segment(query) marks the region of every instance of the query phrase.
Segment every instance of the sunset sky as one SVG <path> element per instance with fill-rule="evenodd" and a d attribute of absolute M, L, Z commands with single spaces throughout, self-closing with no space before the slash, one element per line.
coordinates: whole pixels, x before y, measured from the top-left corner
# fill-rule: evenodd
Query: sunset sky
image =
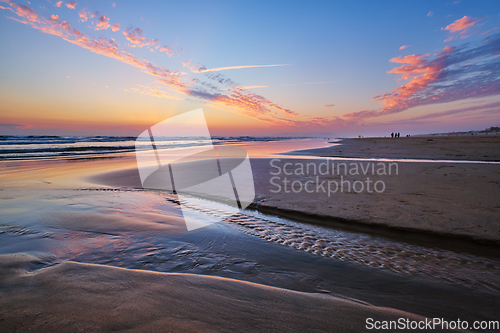
<path fill-rule="evenodd" d="M 223 1 L 46 1 L 0 1 L 0 134 L 35 135 L 137 135 L 150 126 L 176 114 L 200 108 L 205 111 L 211 135 L 359 136 L 388 135 L 392 132 L 417 134 L 478 129 L 500 125 L 500 28 L 500 1 L 367 1 L 363 2 Z"/>

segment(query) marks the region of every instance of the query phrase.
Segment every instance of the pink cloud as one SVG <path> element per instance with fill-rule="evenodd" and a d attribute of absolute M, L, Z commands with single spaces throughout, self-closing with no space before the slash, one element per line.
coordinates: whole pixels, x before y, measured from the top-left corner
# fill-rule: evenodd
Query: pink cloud
<path fill-rule="evenodd" d="M 120 28 L 120 27 L 119 23 L 115 23 L 112 27 L 112 31 L 115 32 L 119 30 Z"/>
<path fill-rule="evenodd" d="M 160 98 L 172 99 L 179 100 L 185 100 L 185 99 L 168 93 L 159 89 L 147 86 L 139 85 L 138 86 L 144 89 L 141 92 L 139 89 L 135 88 L 131 88 L 131 90 L 138 92 L 145 95 L 152 96 Z"/>
<path fill-rule="evenodd" d="M 91 14 L 84 9 L 83 9 L 79 12 L 80 22 L 86 22 L 89 18 L 93 18 L 95 15 L 96 14 Z"/>
<path fill-rule="evenodd" d="M 472 26 L 477 22 L 481 20 L 483 18 L 477 18 L 473 19 L 467 16 L 462 17 L 464 18 L 459 19 L 445 27 L 444 30 L 448 30 L 451 32 L 456 32 L 462 30 L 467 29 Z"/>
<path fill-rule="evenodd" d="M 56 7 L 60 7 L 63 1 L 58 1 L 55 5 Z"/>
<path fill-rule="evenodd" d="M 66 3 L 67 8 L 74 9 L 75 9 L 75 8 L 77 4 L 77 2 L 73 1 L 69 2 L 67 5 Z"/>
<path fill-rule="evenodd" d="M 133 43 L 135 45 L 139 46 L 143 46 L 145 43 L 145 37 L 143 36 L 143 32 L 141 29 L 137 28 L 136 29 L 124 31 L 123 34 L 129 42 Z"/>
<path fill-rule="evenodd" d="M 151 75 L 167 80 L 172 86 L 183 87 L 184 85 L 180 80 L 178 72 L 173 72 L 144 60 L 140 60 L 136 58 L 130 53 L 124 50 L 120 50 L 114 39 L 106 39 L 102 37 L 98 39 L 93 39 L 87 36 L 80 31 L 72 27 L 71 24 L 64 20 L 62 22 L 49 19 L 39 18 L 34 11 L 26 7 L 12 3 L 9 4 L 15 8 L 21 8 L 15 13 L 22 19 L 14 19 L 18 22 L 32 26 L 34 28 L 46 33 L 58 36 L 71 43 L 75 44 L 92 52 L 116 59 L 120 61 L 141 69 L 143 71 Z M 28 19 L 28 21 L 22 20 L 23 19 Z"/>
<path fill-rule="evenodd" d="M 409 45 L 404 45 L 402 46 L 398 49 L 402 50 L 407 48 L 411 46 Z"/>
<path fill-rule="evenodd" d="M 165 52 L 170 58 L 173 54 L 173 50 L 171 49 L 167 46 L 163 46 L 158 50 L 161 52 Z"/>
<path fill-rule="evenodd" d="M 102 16 L 98 18 L 98 21 L 96 25 L 95 30 L 104 30 L 110 28 L 111 26 L 109 23 L 109 18 L 108 18 L 103 15 Z"/>
<path fill-rule="evenodd" d="M 323 107 L 328 108 L 334 107 L 336 105 L 332 104 L 329 104 L 331 105 L 323 105 Z"/>
<path fill-rule="evenodd" d="M 30 21 L 36 21 L 38 17 L 38 16 L 35 11 L 34 11 L 30 8 L 23 5 L 17 4 L 17 3 L 6 0 L 2 0 L 2 2 L 5 2 L 9 4 L 12 8 L 7 8 L 5 9 L 9 9 L 18 15 L 27 19 Z"/>
<path fill-rule="evenodd" d="M 389 61 L 396 63 L 403 63 L 404 65 L 394 68 L 388 72 L 401 75 L 400 79 L 409 81 L 391 91 L 372 98 L 383 103 L 383 107 L 377 110 L 364 110 L 349 113 L 341 116 L 347 120 L 358 121 L 369 118 L 398 113 L 419 105 L 442 103 L 464 99 L 495 95 L 500 94 L 500 79 L 495 73 L 497 65 L 494 56 L 498 53 L 497 48 L 500 36 L 486 38 L 483 44 L 474 48 L 458 48 L 447 46 L 441 52 L 437 54 L 435 59 L 428 59 L 429 54 L 420 54 L 394 58 Z"/>
<path fill-rule="evenodd" d="M 487 31 L 482 33 L 482 35 L 486 35 L 490 33 L 499 28 L 500 27 L 495 27 Z"/>
<path fill-rule="evenodd" d="M 215 84 L 208 84 L 198 79 L 190 79 L 185 77 L 179 72 L 174 72 L 145 60 L 136 58 L 133 54 L 120 47 L 115 40 L 102 37 L 95 39 L 76 29 L 66 21 L 57 20 L 40 17 L 31 9 L 11 2 L 12 9 L 20 18 L 12 18 L 19 22 L 30 26 L 45 33 L 55 35 L 72 44 L 77 45 L 94 53 L 115 59 L 121 62 L 135 67 L 148 74 L 158 78 L 157 82 L 165 86 L 174 93 L 185 95 L 188 100 L 193 99 L 218 108 L 228 108 L 237 113 L 249 116 L 272 124 L 305 125 L 306 121 L 286 119 L 298 115 L 281 105 L 270 101 L 264 97 L 256 94 L 250 93 L 242 88 L 234 87 L 234 82 L 229 79 L 224 78 L 219 74 L 206 73 L 207 77 L 213 80 Z M 151 49 L 157 49 L 168 54 L 173 52 L 169 47 L 158 45 L 158 40 L 146 41 L 140 28 L 124 31 L 125 38 L 134 45 L 141 47 L 146 45 Z M 145 90 L 145 94 L 165 98 L 184 99 L 169 93 L 153 88 Z M 103 14 L 99 19 L 101 27 L 109 27 L 108 19 Z M 328 124 L 330 120 L 319 118 L 314 121 L 314 126 L 320 126 L 320 124 Z M 80 18 L 89 17 L 87 13 Z M 183 64 L 190 67 L 189 63 Z M 233 86 L 228 88 L 229 83 Z M 283 117 L 278 116 L 281 112 Z"/>

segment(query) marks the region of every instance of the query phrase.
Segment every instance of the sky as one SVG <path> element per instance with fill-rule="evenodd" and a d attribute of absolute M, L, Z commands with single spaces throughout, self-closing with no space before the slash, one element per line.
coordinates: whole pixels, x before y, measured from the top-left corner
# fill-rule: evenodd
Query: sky
<path fill-rule="evenodd" d="M 200 108 L 204 110 L 211 134 L 221 136 L 320 136 L 329 137 L 388 136 L 392 132 L 415 134 L 476 130 L 500 125 L 500 1 L 317 1 L 313 2 L 285 1 L 55 1 L 0 1 L 0 135 L 125 135 L 136 136 L 147 128 L 172 116 Z"/>

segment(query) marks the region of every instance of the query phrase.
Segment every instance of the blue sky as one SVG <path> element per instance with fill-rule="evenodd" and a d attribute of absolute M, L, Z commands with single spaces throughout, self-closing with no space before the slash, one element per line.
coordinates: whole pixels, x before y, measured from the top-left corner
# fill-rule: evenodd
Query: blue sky
<path fill-rule="evenodd" d="M 0 1 L 0 50 L 1 120 L 0 129 L 7 134 L 68 134 L 137 135 L 143 128 L 173 115 L 201 107 L 206 111 L 211 131 L 217 135 L 314 135 L 337 136 L 382 135 L 395 131 L 413 134 L 434 132 L 479 129 L 500 124 L 498 99 L 500 79 L 498 55 L 500 26 L 500 3 L 495 1 L 335 2 L 254 2 L 80 1 L 52 1 Z"/>

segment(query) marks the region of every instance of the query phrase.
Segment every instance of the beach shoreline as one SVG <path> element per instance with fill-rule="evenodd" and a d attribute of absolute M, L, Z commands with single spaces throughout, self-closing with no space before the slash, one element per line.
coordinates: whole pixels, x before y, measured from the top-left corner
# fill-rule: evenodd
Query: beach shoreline
<path fill-rule="evenodd" d="M 5 296 L 0 307 L 5 309 L 1 322 L 12 331 L 34 328 L 60 330 L 77 327 L 97 327 L 101 330 L 126 329 L 138 332 L 168 327 L 180 330 L 245 330 L 252 325 L 269 330 L 318 328 L 357 332 L 364 329 L 365 320 L 370 314 L 382 318 L 431 316 L 438 315 L 451 320 L 458 316 L 472 320 L 493 319 L 498 292 L 496 284 L 488 285 L 488 277 L 478 284 L 464 285 L 430 276 L 414 275 L 371 267 L 365 261 L 347 262 L 320 256 L 330 251 L 322 234 L 318 234 L 306 250 L 299 248 L 312 237 L 310 232 L 291 226 L 289 234 L 300 234 L 292 248 L 275 243 L 253 232 L 281 224 L 246 215 L 247 221 L 226 219 L 221 225 L 185 234 L 178 203 L 167 194 L 142 189 L 134 155 L 127 154 L 121 158 L 50 161 L 2 162 L 5 167 L 3 177 L 5 186 L 0 193 L 5 204 L 3 212 L 6 217 L 3 234 L 9 242 L 4 243 L 1 257 L 0 292 Z M 306 160 L 265 153 L 251 159 L 255 183 L 256 199 L 250 208 L 296 221 L 307 229 L 307 224 L 325 224 L 332 230 L 345 228 L 360 234 L 375 235 L 390 239 L 403 248 L 417 244 L 412 265 L 423 265 L 418 253 L 435 247 L 473 254 L 459 260 L 477 260 L 481 267 L 500 258 L 495 240 L 488 245 L 465 241 L 440 236 L 442 232 L 426 240 L 421 233 L 392 231 L 398 227 L 354 219 L 346 219 L 310 206 L 311 201 L 322 208 L 332 198 L 303 194 L 269 192 L 270 161 L 321 163 L 323 160 Z M 152 310 L 152 318 L 132 302 L 156 306 L 171 302 L 177 304 L 176 316 Z M 222 297 L 215 309 L 189 314 L 196 299 L 207 299 Z M 301 317 L 302 307 L 281 308 L 280 312 L 262 302 L 275 299 L 289 304 L 299 302 L 313 311 Z M 158 268 L 149 264 L 153 260 L 167 271 L 181 264 L 181 270 L 196 274 L 152 273 Z M 96 315 L 91 310 L 78 313 L 76 309 L 89 306 L 103 292 L 98 304 L 106 304 Z M 346 202 L 335 198 L 338 204 L 350 204 L 363 194 L 345 194 Z M 486 169 L 499 166 L 485 165 L 476 170 L 477 176 L 484 176 Z M 278 143 L 276 153 L 285 153 L 289 143 Z M 216 319 L 218 312 L 233 308 L 238 310 Z M 297 315 L 300 321 L 287 326 L 286 318 Z M 59 253 L 56 260 L 39 259 L 53 252 Z M 123 307 L 134 314 L 132 320 L 121 313 Z M 35 244 L 47 242 L 52 246 L 36 249 Z M 212 307 L 207 300 L 195 309 Z M 213 247 L 225 250 L 221 252 L 205 252 Z M 165 298 L 161 295 L 177 292 L 176 297 Z M 453 251 L 450 256 L 445 265 L 453 264 Z M 341 316 L 330 316 L 331 311 L 341 311 Z M 324 310 L 318 310 L 318 302 L 325 302 Z M 115 290 L 126 292 L 124 298 L 119 297 Z M 241 314 L 249 312 L 255 315 L 250 319 Z M 87 321 L 84 316 L 95 316 L 95 321 Z M 342 297 L 350 298 L 352 303 L 344 303 Z M 175 243 L 170 250 L 164 242 Z M 228 269 L 216 270 L 223 263 Z M 254 323 L 255 316 L 265 318 Z M 400 195 L 393 186 L 393 196 Z M 301 295 L 291 290 L 305 290 Z M 157 237 L 159 243 L 148 243 Z M 115 255 L 124 259 L 113 261 Z M 157 279 L 153 284 L 142 283 Z M 399 291 L 408 296 L 398 297 Z M 209 248 L 195 248 L 208 244 Z"/>
<path fill-rule="evenodd" d="M 356 300 L 315 293 L 306 293 L 225 278 L 187 274 L 153 272 L 71 262 L 65 262 L 38 269 L 32 268 L 42 264 L 36 257 L 25 255 L 0 255 L 0 280 L 3 290 L 8 290 L 0 300 L 0 322 L 3 328 L 13 332 L 31 329 L 57 332 L 75 330 L 108 332 L 113 331 L 144 332 L 171 330 L 182 332 L 229 332 L 268 331 L 329 331 L 358 332 L 364 330 L 368 317 L 379 321 L 396 321 L 402 318 L 412 321 L 426 321 L 425 317 L 399 310 L 375 306 Z"/>
<path fill-rule="evenodd" d="M 500 135 L 464 136 L 424 136 L 393 138 L 382 137 L 366 138 L 349 138 L 331 142 L 332 146 L 324 148 L 308 149 L 286 153 L 289 155 L 302 155 L 327 157 L 360 158 L 411 159 L 436 160 L 454 160 L 485 161 L 496 162 L 500 161 Z"/>
<path fill-rule="evenodd" d="M 454 163 L 454 159 L 447 159 L 451 151 L 458 152 L 461 158 L 473 159 L 479 157 L 475 152 L 478 145 L 488 145 L 490 162 L 500 160 L 500 149 L 494 148 L 500 145 L 500 136 L 481 137 L 427 137 L 393 139 L 381 138 L 359 139 L 345 139 L 329 147 L 286 152 L 261 158 L 251 158 L 256 192 L 256 198 L 250 207 L 261 211 L 324 225 L 339 226 L 350 229 L 361 229 L 368 233 L 371 227 L 404 232 L 440 236 L 496 246 L 500 245 L 500 228 L 496 223 L 500 208 L 495 199 L 494 193 L 498 193 L 500 180 L 500 166 L 496 164 L 464 163 Z M 288 182 L 311 180 L 315 183 L 333 181 L 339 181 L 339 174 L 321 174 L 317 171 L 322 163 L 337 164 L 357 163 L 361 168 L 378 163 L 377 158 L 390 160 L 382 162 L 389 166 L 391 158 L 402 158 L 403 151 L 414 159 L 426 155 L 426 159 L 419 162 L 397 163 L 398 174 L 390 176 L 369 175 L 373 181 L 382 180 L 386 188 L 383 193 L 327 193 L 321 189 L 311 194 L 304 188 L 300 191 L 274 191 L 273 185 L 286 178 Z M 86 178 L 91 182 L 111 186 L 141 188 L 138 171 L 133 167 Z M 294 171 L 294 165 L 306 166 L 311 163 L 315 164 L 316 174 L 284 175 L 282 166 L 286 164 Z M 429 149 L 424 145 L 419 154 L 412 155 L 411 150 L 430 139 L 437 145 Z M 351 175 L 342 175 L 352 183 L 367 178 L 364 174 Z M 368 155 L 357 155 L 367 143 L 372 146 Z M 384 155 L 388 141 L 395 155 Z M 471 142 L 478 141 L 470 147 L 463 146 L 464 140 Z M 427 159 L 448 161 L 441 163 L 432 162 Z M 342 159 L 336 160 L 340 152 L 344 152 Z M 276 176 L 278 165 L 283 172 Z M 348 158 L 367 158 L 361 161 L 353 160 Z M 411 139 L 415 145 L 406 144 Z M 382 147 L 379 151 L 373 147 Z"/>

